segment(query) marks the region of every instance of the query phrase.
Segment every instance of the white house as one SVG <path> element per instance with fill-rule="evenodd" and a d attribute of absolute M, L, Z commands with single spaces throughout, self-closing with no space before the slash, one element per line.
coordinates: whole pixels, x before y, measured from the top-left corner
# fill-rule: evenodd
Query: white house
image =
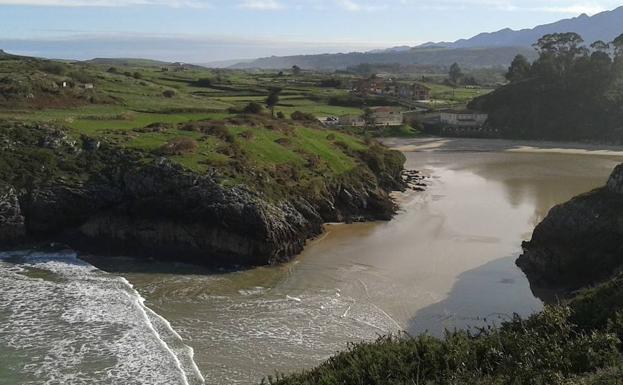
<path fill-rule="evenodd" d="M 486 122 L 488 118 L 487 114 L 475 111 L 463 110 L 454 110 L 450 111 L 442 111 L 440 114 L 440 121 L 442 125 L 457 127 L 472 128 L 479 128 L 483 126 Z"/>
<path fill-rule="evenodd" d="M 327 126 L 336 126 L 340 124 L 340 119 L 334 116 L 330 116 L 328 117 L 321 117 L 317 119 L 324 125 Z"/>

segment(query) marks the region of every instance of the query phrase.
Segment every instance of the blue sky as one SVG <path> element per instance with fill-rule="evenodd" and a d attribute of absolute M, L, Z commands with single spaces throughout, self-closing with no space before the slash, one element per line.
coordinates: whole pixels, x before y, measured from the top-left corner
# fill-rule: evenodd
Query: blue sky
<path fill-rule="evenodd" d="M 358 51 L 402 45 L 415 45 L 429 41 L 452 41 L 486 31 L 493 31 L 508 27 L 515 29 L 531 27 L 584 13 L 592 14 L 622 5 L 620 1 L 602 0 L 546 0 L 441 0 L 433 1 L 411 0 L 103 0 L 0 0 L 0 48 L 16 53 L 59 58 L 84 59 L 95 57 L 147 57 L 157 59 L 199 62 L 278 55 Z"/>

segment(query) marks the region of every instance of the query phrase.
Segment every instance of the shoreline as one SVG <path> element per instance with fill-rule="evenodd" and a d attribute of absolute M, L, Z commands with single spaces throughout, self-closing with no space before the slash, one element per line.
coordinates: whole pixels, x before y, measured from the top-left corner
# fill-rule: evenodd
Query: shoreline
<path fill-rule="evenodd" d="M 614 156 L 623 156 L 623 145 L 615 145 L 572 142 L 565 142 L 530 140 L 523 140 L 488 138 L 457 138 L 435 137 L 421 137 L 419 138 L 383 138 L 380 142 L 392 149 L 407 153 L 411 152 L 452 151 L 479 152 L 506 152 L 529 153 L 547 153 L 581 155 Z"/>

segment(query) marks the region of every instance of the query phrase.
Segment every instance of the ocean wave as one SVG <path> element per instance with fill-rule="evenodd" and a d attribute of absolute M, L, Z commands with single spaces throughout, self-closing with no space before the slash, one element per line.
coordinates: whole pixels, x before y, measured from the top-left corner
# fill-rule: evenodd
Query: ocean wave
<path fill-rule="evenodd" d="M 126 279 L 104 272 L 78 259 L 73 252 L 48 253 L 32 252 L 0 253 L 0 355 L 7 357 L 7 384 L 44 385 L 118 384 L 139 385 L 193 385 L 205 382 L 193 359 L 193 349 L 184 344 L 180 336 L 165 319 L 144 305 L 145 301 Z"/>

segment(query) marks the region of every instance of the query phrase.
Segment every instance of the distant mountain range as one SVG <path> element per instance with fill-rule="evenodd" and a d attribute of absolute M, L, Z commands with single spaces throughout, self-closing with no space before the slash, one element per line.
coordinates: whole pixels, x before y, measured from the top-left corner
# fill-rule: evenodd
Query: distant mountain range
<path fill-rule="evenodd" d="M 407 50 L 386 50 L 374 52 L 338 54 L 307 55 L 263 58 L 248 62 L 237 64 L 229 68 L 238 69 L 285 69 L 296 65 L 304 69 L 321 70 L 338 70 L 361 64 L 389 64 L 435 66 L 447 66 L 457 61 L 465 68 L 476 68 L 502 66 L 507 66 L 512 60 L 516 54 L 521 53 L 531 58 L 536 56 L 534 49 L 523 47 L 466 48 L 451 49 L 442 48 L 414 47 Z"/>
<path fill-rule="evenodd" d="M 507 66 L 516 54 L 520 53 L 532 59 L 537 56 L 531 46 L 544 34 L 560 32 L 576 32 L 583 36 L 585 40 L 589 44 L 597 40 L 611 41 L 623 32 L 623 6 L 613 10 L 600 13 L 590 17 L 584 14 L 577 17 L 518 31 L 506 29 L 490 33 L 482 33 L 471 38 L 458 40 L 454 42 L 428 43 L 415 47 L 402 46 L 381 50 L 339 54 L 307 55 L 262 58 L 235 64 L 230 68 L 249 69 L 278 69 L 289 68 L 295 65 L 305 69 L 324 70 L 336 70 L 366 63 L 375 64 L 430 65 L 448 66 L 457 61 L 463 66 L 477 68 L 484 67 Z"/>
<path fill-rule="evenodd" d="M 528 47 L 535 43 L 539 38 L 547 34 L 561 32 L 575 32 L 581 35 L 588 44 L 598 40 L 609 42 L 618 36 L 623 33 L 623 6 L 613 10 L 600 13 L 590 17 L 584 14 L 574 18 L 566 19 L 554 23 L 538 26 L 532 29 L 525 29 L 517 31 L 508 28 L 492 33 L 482 33 L 469 39 L 462 39 L 452 43 L 437 43 L 450 48 L 496 47 L 521 46 Z"/>

